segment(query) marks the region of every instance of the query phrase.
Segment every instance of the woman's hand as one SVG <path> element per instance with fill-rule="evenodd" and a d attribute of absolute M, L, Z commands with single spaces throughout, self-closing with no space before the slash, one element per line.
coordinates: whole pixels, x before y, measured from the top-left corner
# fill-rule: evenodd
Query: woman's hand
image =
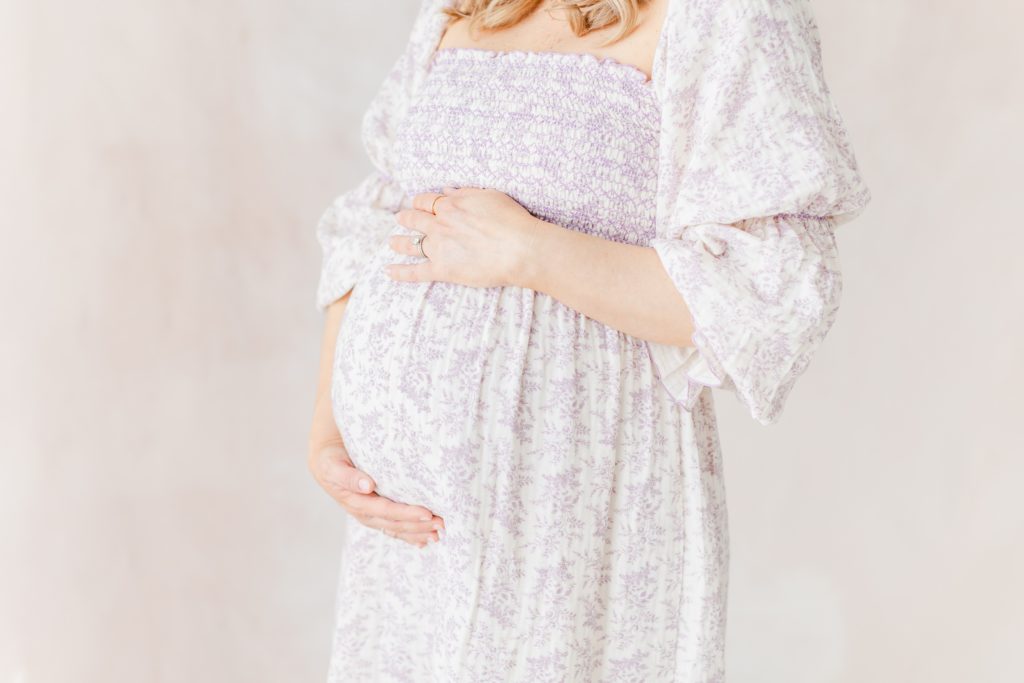
<path fill-rule="evenodd" d="M 515 285 L 519 283 L 523 263 L 540 228 L 544 223 L 507 195 L 495 189 L 443 187 L 443 194 L 421 193 L 413 197 L 412 208 L 399 210 L 395 215 L 398 223 L 411 230 L 424 233 L 422 246 L 427 260 L 412 264 L 388 264 L 385 269 L 392 279 L 406 281 L 445 281 L 468 286 L 485 287 Z M 411 236 L 392 235 L 388 242 L 392 250 L 405 255 L 422 257 L 419 246 L 414 244 Z M 436 216 L 430 211 L 433 203 Z"/>
<path fill-rule="evenodd" d="M 355 468 L 342 441 L 337 439 L 311 447 L 308 461 L 309 469 L 320 486 L 351 515 L 363 524 L 421 548 L 431 541 L 439 541 L 439 530 L 444 528 L 443 519 L 421 506 L 402 504 L 381 496 L 373 491 L 375 484 L 371 477 Z"/>

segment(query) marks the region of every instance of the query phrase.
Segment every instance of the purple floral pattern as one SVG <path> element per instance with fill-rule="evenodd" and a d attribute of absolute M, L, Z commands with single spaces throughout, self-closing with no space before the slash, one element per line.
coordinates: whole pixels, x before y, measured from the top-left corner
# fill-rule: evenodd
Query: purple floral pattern
<path fill-rule="evenodd" d="M 446 538 L 421 550 L 347 520 L 329 681 L 723 681 L 729 540 L 721 452 L 710 386 L 735 392 L 757 421 L 771 423 L 837 314 L 841 283 L 834 229 L 860 212 L 869 198 L 822 75 L 816 29 L 805 3 L 785 1 L 671 0 L 650 81 L 637 67 L 585 54 L 454 48 L 436 52 L 446 0 L 423 0 L 407 46 L 363 118 L 363 140 L 375 171 L 330 206 L 316 229 L 325 254 L 316 303 L 321 310 L 355 285 L 337 341 L 331 397 L 336 420 L 354 462 L 375 477 L 382 496 L 428 507 L 446 519 Z M 692 348 L 656 344 L 618 332 L 534 290 L 391 281 L 381 270 L 384 263 L 419 261 L 390 251 L 385 238 L 408 232 L 392 215 L 413 194 L 445 186 L 496 187 L 545 220 L 613 240 L 653 247 L 690 308 L 696 328 Z"/>

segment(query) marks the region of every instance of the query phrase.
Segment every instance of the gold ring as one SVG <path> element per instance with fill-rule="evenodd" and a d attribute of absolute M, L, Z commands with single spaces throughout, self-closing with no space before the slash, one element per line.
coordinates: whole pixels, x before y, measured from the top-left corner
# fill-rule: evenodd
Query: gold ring
<path fill-rule="evenodd" d="M 437 201 L 445 197 L 443 196 L 445 195 L 438 195 L 433 201 L 431 207 L 431 211 L 433 215 L 437 215 L 436 212 L 435 208 Z"/>

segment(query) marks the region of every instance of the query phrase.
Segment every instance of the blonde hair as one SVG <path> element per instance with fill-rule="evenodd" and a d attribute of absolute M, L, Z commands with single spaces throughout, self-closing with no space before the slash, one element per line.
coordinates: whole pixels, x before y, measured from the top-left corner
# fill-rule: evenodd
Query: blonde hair
<path fill-rule="evenodd" d="M 618 24 L 619 29 L 602 47 L 613 43 L 630 33 L 639 22 L 641 8 L 651 0 L 554 0 L 550 8 L 567 12 L 569 25 L 578 38 L 592 31 Z M 456 0 L 452 7 L 443 7 L 443 12 L 447 15 L 449 25 L 458 18 L 469 19 L 469 32 L 479 29 L 490 30 L 505 28 L 512 26 L 533 13 L 544 0 Z"/>

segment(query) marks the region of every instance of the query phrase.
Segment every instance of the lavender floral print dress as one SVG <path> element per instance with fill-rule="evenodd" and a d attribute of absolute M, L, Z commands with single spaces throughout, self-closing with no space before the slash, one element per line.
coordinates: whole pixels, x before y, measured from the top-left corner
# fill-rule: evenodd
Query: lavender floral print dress
<path fill-rule="evenodd" d="M 824 80 L 816 27 L 806 2 L 794 0 L 670 0 L 651 79 L 631 65 L 588 54 L 452 48 L 435 51 L 444 29 L 443 0 L 423 0 L 407 47 L 365 114 L 362 137 L 375 171 L 331 205 L 316 229 L 325 254 L 316 302 L 320 311 L 355 286 L 338 336 L 331 393 L 335 418 L 354 463 L 376 479 L 380 495 L 431 509 L 446 520 L 446 537 L 422 550 L 346 519 L 329 681 L 505 681 L 722 681 L 724 677 L 728 544 L 722 461 L 711 388 L 732 392 L 760 423 L 771 424 L 835 318 L 842 288 L 834 230 L 860 212 L 870 199 Z M 638 339 L 589 318 L 546 294 L 518 287 L 471 288 L 444 282 L 392 282 L 381 269 L 385 263 L 420 261 L 391 251 L 385 238 L 409 233 L 392 216 L 412 195 L 448 185 L 499 188 L 543 220 L 615 241 L 653 247 L 691 310 L 696 329 L 692 347 L 675 347 Z"/>

